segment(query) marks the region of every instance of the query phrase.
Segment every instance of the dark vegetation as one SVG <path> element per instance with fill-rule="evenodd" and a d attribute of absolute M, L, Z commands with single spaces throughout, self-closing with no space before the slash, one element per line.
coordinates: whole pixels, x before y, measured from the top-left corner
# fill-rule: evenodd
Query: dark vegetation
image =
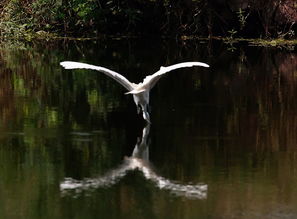
<path fill-rule="evenodd" d="M 134 35 L 181 36 L 188 36 L 209 37 L 213 36 L 255 38 L 294 38 L 296 33 L 297 11 L 297 2 L 293 0 L 180 0 L 132 0 L 126 1 L 122 0 L 2 0 L 0 4 L 0 36 L 3 38 L 30 38 L 33 33 L 39 35 L 55 34 L 59 36 L 86 37 L 97 37 L 101 35 Z"/>

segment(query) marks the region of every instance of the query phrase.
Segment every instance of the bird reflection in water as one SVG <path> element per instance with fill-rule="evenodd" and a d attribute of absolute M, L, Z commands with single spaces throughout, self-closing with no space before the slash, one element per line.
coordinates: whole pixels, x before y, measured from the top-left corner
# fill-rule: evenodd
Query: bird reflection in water
<path fill-rule="evenodd" d="M 60 189 L 63 194 L 66 194 L 71 191 L 75 191 L 77 193 L 94 189 L 102 187 L 106 187 L 114 185 L 130 171 L 137 170 L 141 171 L 146 179 L 152 181 L 159 189 L 168 190 L 173 194 L 179 196 L 184 196 L 188 198 L 195 199 L 206 199 L 208 186 L 202 183 L 194 185 L 190 184 L 184 184 L 172 181 L 161 176 L 154 172 L 151 166 L 149 159 L 149 152 L 148 139 L 150 128 L 150 124 L 147 124 L 147 126 L 143 128 L 142 138 L 138 140 L 134 149 L 132 153 L 131 157 L 125 157 L 123 163 L 118 167 L 109 171 L 105 175 L 94 178 L 88 178 L 81 180 L 76 180 L 72 178 L 65 178 L 64 181 L 60 183 Z"/>

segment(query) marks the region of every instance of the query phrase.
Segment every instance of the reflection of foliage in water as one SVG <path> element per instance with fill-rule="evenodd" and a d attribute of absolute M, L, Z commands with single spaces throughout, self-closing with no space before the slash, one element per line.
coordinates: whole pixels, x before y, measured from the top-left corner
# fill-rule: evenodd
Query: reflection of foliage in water
<path fill-rule="evenodd" d="M 173 126 L 166 133 L 162 131 L 157 133 L 158 144 L 168 153 L 164 162 L 164 154 L 158 155 L 157 151 L 153 161 L 155 166 L 163 172 L 178 179 L 190 180 L 186 177 L 193 175 L 199 175 L 203 182 L 206 178 L 214 182 L 209 184 L 209 188 L 214 189 L 214 197 L 209 196 L 210 202 L 215 201 L 215 205 L 213 215 L 224 218 L 229 218 L 236 215 L 236 211 L 243 212 L 248 215 L 271 210 L 271 214 L 276 214 L 279 208 L 279 203 L 285 199 L 288 203 L 287 209 L 297 209 L 293 206 L 296 201 L 296 192 L 294 188 L 296 181 L 295 167 L 297 163 L 296 155 L 297 135 L 297 103 L 296 99 L 297 89 L 297 79 L 296 75 L 297 63 L 297 57 L 295 53 L 277 49 L 244 47 L 238 46 L 234 53 L 223 49 L 219 52 L 213 44 L 210 73 L 204 74 L 201 78 L 201 85 L 197 88 L 195 93 L 184 91 L 181 96 L 174 96 L 164 103 L 160 100 L 170 97 L 169 92 L 159 93 L 160 97 L 159 107 L 161 112 L 156 114 L 157 120 L 166 121 Z M 167 114 L 171 104 L 178 113 Z M 185 165 L 189 168 L 179 168 Z M 179 79 L 177 83 L 183 83 Z M 245 206 L 243 211 L 241 206 Z"/>
<path fill-rule="evenodd" d="M 296 113 L 297 107 L 296 96 L 296 55 L 287 51 L 265 48 L 240 47 L 233 52 L 227 51 L 215 42 L 205 45 L 186 41 L 177 46 L 169 42 L 156 44 L 156 50 L 147 43 L 137 47 L 136 41 L 127 43 L 113 41 L 111 42 L 64 43 L 62 49 L 58 49 L 60 45 L 34 45 L 23 50 L 0 50 L 0 57 L 0 143 L 0 168 L 5 177 L 0 186 L 6 192 L 0 202 L 8 203 L 6 197 L 20 196 L 12 203 L 12 209 L 18 209 L 23 206 L 24 214 L 32 216 L 28 209 L 34 209 L 42 198 L 41 206 L 47 210 L 46 203 L 54 207 L 66 205 L 59 197 L 59 189 L 55 186 L 67 175 L 78 179 L 94 175 L 104 174 L 106 170 L 115 166 L 122 160 L 122 147 L 129 140 L 128 129 L 122 128 L 135 111 L 132 99 L 123 95 L 124 89 L 103 75 L 84 71 L 71 72 L 62 70 L 58 63 L 64 59 L 97 63 L 123 73 L 133 82 L 142 79 L 145 74 L 153 72 L 161 65 L 196 59 L 207 62 L 211 65 L 210 72 L 188 71 L 184 74 L 169 74 L 152 92 L 153 127 L 158 127 L 158 132 L 153 132 L 157 141 L 152 143 L 163 147 L 152 147 L 152 162 L 161 173 L 169 174 L 171 179 L 182 181 L 208 182 L 211 189 L 216 192 L 217 208 L 213 209 L 215 215 L 230 215 L 235 207 L 229 209 L 222 204 L 235 203 L 237 193 L 241 194 L 248 207 L 257 209 L 269 204 L 271 195 L 264 196 L 267 181 L 276 181 L 277 185 L 269 185 L 269 191 L 275 191 L 275 187 L 285 188 L 281 194 L 272 193 L 276 199 L 296 200 L 288 182 L 294 183 L 296 175 L 289 172 L 296 164 Z M 115 208 L 116 198 L 123 206 L 140 199 L 126 180 L 123 186 L 116 186 L 110 193 L 100 190 L 100 200 Z M 150 193 L 152 185 L 135 188 L 146 194 L 153 194 L 149 197 L 168 212 L 172 207 L 166 206 L 166 195 L 157 191 Z M 220 184 L 224 189 L 220 190 L 215 182 L 220 180 L 230 184 L 234 183 L 233 190 L 227 185 Z M 244 180 L 249 176 L 251 181 L 244 186 L 236 181 Z M 189 201 L 185 200 L 184 211 L 190 210 Z M 123 116 L 129 118 L 123 122 L 117 120 Z M 59 208 L 53 214 L 59 214 L 64 211 Z M 129 205 L 125 209 L 133 210 L 134 205 Z M 255 196 L 253 203 L 248 199 Z M 187 88 L 180 92 L 181 88 Z"/>
<path fill-rule="evenodd" d="M 59 203 L 59 193 L 53 185 L 60 175 L 64 177 L 63 169 L 73 171 L 76 176 L 86 175 L 104 168 L 110 166 L 116 157 L 120 158 L 120 152 L 111 152 L 112 145 L 119 147 L 117 140 L 109 140 L 105 130 L 92 131 L 86 136 L 79 132 L 72 133 L 72 130 L 87 130 L 91 120 L 86 100 L 87 90 L 91 93 L 98 87 L 96 75 L 87 78 L 82 74 L 74 75 L 63 73 L 58 63 L 62 58 L 62 52 L 53 52 L 54 45 L 49 45 L 47 48 L 36 46 L 21 50 L 1 49 L 0 54 L 0 87 L 0 142 L 1 146 L 0 150 L 2 179 L 9 184 L 0 185 L 1 189 L 8 191 L 1 200 L 7 206 L 6 197 L 13 197 L 13 194 L 18 194 L 17 200 L 10 206 L 14 209 L 18 209 L 23 205 L 23 212 L 31 218 L 35 217 L 30 210 L 37 202 L 29 199 L 34 199 L 42 194 L 45 188 L 51 194 L 57 194 L 54 196 L 41 198 L 46 202 L 54 199 Z M 107 96 L 101 96 L 102 103 L 97 106 L 98 112 L 106 113 L 107 105 L 110 101 Z M 123 133 L 117 133 L 119 140 L 124 141 L 125 137 Z M 78 104 L 85 104 L 82 110 L 76 109 Z M 61 164 L 60 156 L 69 158 L 63 159 Z M 30 195 L 23 195 L 29 191 Z M 117 99 L 114 104 L 117 105 Z M 20 213 L 12 210 L 12 212 Z"/>

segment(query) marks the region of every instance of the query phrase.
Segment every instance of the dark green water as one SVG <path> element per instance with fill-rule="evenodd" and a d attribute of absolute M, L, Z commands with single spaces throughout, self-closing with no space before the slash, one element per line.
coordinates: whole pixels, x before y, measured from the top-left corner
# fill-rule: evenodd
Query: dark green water
<path fill-rule="evenodd" d="M 3 45 L 0 49 L 0 218 L 78 218 L 171 218 L 176 219 L 197 218 L 222 219 L 237 218 L 247 219 L 258 218 L 297 218 L 297 51 L 274 48 L 251 47 L 238 44 L 233 52 L 220 42 L 179 42 L 164 40 L 110 40 L 82 42 L 77 41 L 37 44 L 14 48 Z M 183 69 L 172 72 L 162 78 L 151 92 L 151 115 L 152 125 L 145 128 L 142 118 L 138 117 L 132 97 L 124 94 L 125 89 L 111 79 L 102 74 L 86 70 L 63 70 L 58 63 L 65 60 L 79 61 L 103 66 L 119 72 L 132 81 L 139 82 L 145 76 L 158 70 L 161 65 L 169 65 L 185 61 L 201 61 L 210 64 L 210 69 L 201 68 Z"/>

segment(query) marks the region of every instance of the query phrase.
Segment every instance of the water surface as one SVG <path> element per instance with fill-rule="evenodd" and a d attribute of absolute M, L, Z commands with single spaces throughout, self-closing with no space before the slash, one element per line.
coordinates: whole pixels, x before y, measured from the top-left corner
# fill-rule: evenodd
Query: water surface
<path fill-rule="evenodd" d="M 128 40 L 76 41 L 41 43 L 14 48 L 3 45 L 0 50 L 0 215 L 4 218 L 227 218 L 297 218 L 297 212 L 297 70 L 297 51 L 277 48 L 250 47 L 246 45 L 236 45 L 231 49 L 217 41 L 204 42 L 194 41 L 179 42 L 167 40 L 134 39 Z M 201 61 L 210 64 L 210 69 L 201 68 L 181 69 L 170 73 L 160 80 L 151 93 L 151 126 L 146 126 L 137 112 L 131 96 L 124 94 L 125 88 L 100 73 L 84 70 L 63 70 L 58 63 L 65 60 L 81 61 L 103 66 L 119 72 L 132 81 L 139 82 L 145 76 L 158 70 L 160 66 L 186 61 Z"/>

